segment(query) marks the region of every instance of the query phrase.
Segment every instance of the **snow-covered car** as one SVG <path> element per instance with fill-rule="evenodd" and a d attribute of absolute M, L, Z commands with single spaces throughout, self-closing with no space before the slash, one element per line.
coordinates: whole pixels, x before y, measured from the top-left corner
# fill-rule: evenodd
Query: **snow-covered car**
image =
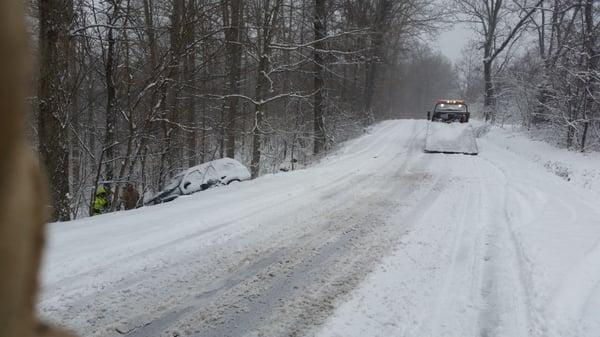
<path fill-rule="evenodd" d="M 240 182 L 245 180 L 249 180 L 251 176 L 249 171 L 242 163 L 230 158 L 222 158 L 189 168 L 173 177 L 170 182 L 164 189 L 149 200 L 146 204 L 149 205 L 171 201 L 182 195 L 187 195 L 214 187 L 225 185 L 235 182 Z"/>

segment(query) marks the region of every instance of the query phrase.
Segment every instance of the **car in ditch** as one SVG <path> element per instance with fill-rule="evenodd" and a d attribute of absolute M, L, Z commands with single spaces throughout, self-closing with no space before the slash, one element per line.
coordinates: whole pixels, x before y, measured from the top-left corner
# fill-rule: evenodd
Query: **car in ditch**
<path fill-rule="evenodd" d="M 230 158 L 222 158 L 192 167 L 174 176 L 165 188 L 145 203 L 147 205 L 153 205 L 171 201 L 183 195 L 187 195 L 219 186 L 228 185 L 234 182 L 239 182 L 251 179 L 250 171 L 242 163 Z"/>
<path fill-rule="evenodd" d="M 465 123 L 469 122 L 470 114 L 468 110 L 468 107 L 464 100 L 448 100 L 444 99 L 442 100 L 438 100 L 434 108 L 433 113 L 428 112 L 428 118 L 433 122 L 439 121 L 440 122 L 456 122 Z"/>

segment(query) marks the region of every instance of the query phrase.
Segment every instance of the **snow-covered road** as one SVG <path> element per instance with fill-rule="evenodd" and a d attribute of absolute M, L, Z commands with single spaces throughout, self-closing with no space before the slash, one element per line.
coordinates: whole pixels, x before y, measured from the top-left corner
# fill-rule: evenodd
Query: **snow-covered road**
<path fill-rule="evenodd" d="M 39 307 L 43 316 L 76 330 L 83 336 L 567 336 L 596 336 L 600 328 L 600 212 L 599 193 L 572 185 L 504 147 L 495 135 L 479 138 L 480 156 L 423 154 L 425 121 L 385 121 L 309 169 L 274 175 L 182 198 L 167 204 L 77 221 L 51 225 Z"/>

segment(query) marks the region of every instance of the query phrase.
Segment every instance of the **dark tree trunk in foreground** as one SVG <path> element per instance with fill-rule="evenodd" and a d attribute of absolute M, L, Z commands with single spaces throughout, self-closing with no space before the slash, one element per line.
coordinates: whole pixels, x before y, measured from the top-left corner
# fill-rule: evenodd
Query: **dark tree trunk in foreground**
<path fill-rule="evenodd" d="M 255 113 L 253 133 L 252 145 L 251 170 L 251 175 L 253 179 L 259 176 L 260 172 L 260 161 L 262 154 L 261 150 L 262 144 L 263 132 L 261 128 L 264 120 L 265 108 L 264 104 L 255 104 Z M 269 66 L 268 55 L 264 55 L 260 59 L 258 68 L 257 69 L 257 82 L 255 95 L 258 101 L 262 101 L 265 96 L 266 87 L 268 84 L 268 79 L 265 74 Z"/>
<path fill-rule="evenodd" d="M 585 151 L 590 124 L 590 120 L 595 117 L 594 111 L 598 110 L 598 105 L 593 96 L 593 94 L 597 89 L 597 73 L 600 62 L 600 53 L 595 49 L 597 36 L 594 32 L 594 28 L 596 25 L 594 21 L 593 8 L 593 0 L 586 0 L 584 7 L 584 21 L 585 25 L 584 30 L 584 50 L 587 58 L 586 93 L 586 107 L 583 112 L 584 114 L 584 124 L 581 139 L 581 147 L 580 149 L 583 153 Z"/>
<path fill-rule="evenodd" d="M 70 0 L 39 0 L 39 7 L 39 72 L 40 70 L 38 93 L 39 105 L 38 126 L 39 148 L 42 161 L 48 173 L 53 209 L 52 220 L 66 220 L 70 219 L 69 180 L 69 164 L 68 131 L 69 91 L 67 78 L 69 69 L 70 47 L 69 31 L 72 19 L 72 4 Z"/>
<path fill-rule="evenodd" d="M 314 64 L 315 69 L 314 82 L 315 93 L 314 100 L 314 145 L 313 152 L 317 154 L 323 151 L 325 144 L 324 109 L 324 81 L 323 58 L 322 51 L 325 44 L 321 41 L 326 37 L 325 12 L 325 4 L 326 0 L 315 0 L 314 34 L 315 39 Z"/>
<path fill-rule="evenodd" d="M 116 140 L 117 109 L 116 100 L 115 69 L 115 46 L 116 42 L 114 34 L 114 30 L 110 28 L 107 35 L 107 45 L 105 64 L 105 82 L 107 95 L 106 98 L 106 126 L 105 141 L 104 145 L 106 150 L 105 157 L 106 161 L 104 178 L 111 187 L 114 186 L 115 172 L 115 157 L 116 153 L 114 144 Z M 116 7 L 114 13 L 116 16 Z"/>
<path fill-rule="evenodd" d="M 363 123 L 370 123 L 372 116 L 373 105 L 376 89 L 376 82 L 378 78 L 379 65 L 384 59 L 385 34 L 390 28 L 390 21 L 394 15 L 395 10 L 401 12 L 405 10 L 394 7 L 403 4 L 390 0 L 379 0 L 374 8 L 375 14 L 373 24 L 374 30 L 372 33 L 370 57 L 366 64 L 366 68 L 364 94 L 364 113 L 367 114 Z"/>
<path fill-rule="evenodd" d="M 484 112 L 486 121 L 494 121 L 494 112 L 493 110 L 495 105 L 494 100 L 494 92 L 492 74 L 492 62 L 484 61 L 484 82 L 485 86 L 484 101 Z"/>
<path fill-rule="evenodd" d="M 239 84 L 241 75 L 242 49 L 241 31 L 243 8 L 242 0 L 222 0 L 223 12 L 223 23 L 225 27 L 225 34 L 227 54 L 228 78 L 228 88 L 229 94 L 239 94 L 240 88 Z M 233 96 L 228 98 L 228 109 L 225 122 L 226 132 L 225 155 L 230 158 L 234 158 L 235 153 L 236 123 L 236 119 L 238 115 L 238 98 Z"/>
<path fill-rule="evenodd" d="M 378 64 L 381 60 L 380 53 L 381 47 L 383 44 L 383 36 L 379 35 L 374 37 L 372 44 L 372 53 L 371 60 L 367 61 L 365 78 L 364 99 L 365 103 L 364 108 L 365 113 L 370 117 L 373 106 L 373 100 L 375 93 L 375 87 L 378 74 Z"/>

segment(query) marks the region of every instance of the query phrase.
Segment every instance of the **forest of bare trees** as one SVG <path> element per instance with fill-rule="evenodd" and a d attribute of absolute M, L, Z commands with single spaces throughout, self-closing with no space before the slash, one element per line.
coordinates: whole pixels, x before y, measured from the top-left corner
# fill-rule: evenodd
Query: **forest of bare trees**
<path fill-rule="evenodd" d="M 162 188 L 179 170 L 221 157 L 234 158 L 248 166 L 253 176 L 302 166 L 374 122 L 390 118 L 422 118 L 433 98 L 460 97 L 483 106 L 481 117 L 493 123 L 509 121 L 529 127 L 546 127 L 559 134 L 565 146 L 584 150 L 600 146 L 600 2 L 588 0 L 260 0 L 34 0 L 29 15 L 32 51 L 39 65 L 33 81 L 39 85 L 29 101 L 32 112 L 31 134 L 50 177 L 55 219 L 65 220 L 92 214 L 93 198 L 99 185 L 109 188 L 111 211 L 121 209 L 123 188 L 131 185 L 142 195 L 151 195 Z M 427 39 L 459 22 L 473 30 L 462 59 L 454 64 L 429 46 Z"/>
<path fill-rule="evenodd" d="M 507 122 L 547 131 L 552 141 L 568 148 L 583 151 L 600 149 L 600 2 L 592 0 L 526 0 L 522 1 L 494 0 L 453 0 L 457 20 L 468 24 L 476 33 L 474 43 L 465 50 L 463 59 L 459 64 L 459 72 L 464 80 L 469 79 L 464 88 L 467 92 L 471 83 L 484 83 L 484 118 L 492 121 Z"/>
<path fill-rule="evenodd" d="M 50 177 L 55 219 L 63 220 L 90 214 L 95 192 L 100 185 L 109 187 L 111 210 L 121 209 L 121 193 L 127 184 L 133 184 L 142 195 L 155 193 L 178 171 L 219 157 L 233 157 L 248 166 L 253 176 L 276 171 L 282 166 L 302 165 L 376 120 L 402 116 L 403 110 L 395 108 L 401 88 L 411 90 L 400 78 L 409 62 L 423 62 L 423 58 L 412 51 L 424 49 L 420 37 L 437 29 L 442 11 L 433 0 L 380 0 L 374 1 L 326 0 L 37 0 L 31 4 L 30 18 L 33 52 L 38 62 L 37 91 L 30 101 L 33 113 L 32 134 Z M 439 54 L 428 52 L 430 62 L 449 65 Z M 455 87 L 451 82 L 444 90 Z"/>

